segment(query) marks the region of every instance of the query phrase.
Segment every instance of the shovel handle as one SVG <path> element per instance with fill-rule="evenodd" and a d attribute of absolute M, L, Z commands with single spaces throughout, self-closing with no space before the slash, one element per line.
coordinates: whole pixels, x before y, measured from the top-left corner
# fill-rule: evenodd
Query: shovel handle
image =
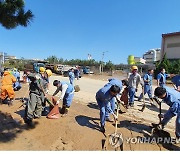
<path fill-rule="evenodd" d="M 46 96 L 45 98 L 46 100 L 49 105 L 54 107 L 54 104 L 50 102 L 50 101 Z"/>
<path fill-rule="evenodd" d="M 152 98 L 159 104 L 159 113 L 161 116 L 162 110 L 162 104 L 161 106 L 162 102 L 161 100 L 161 103 L 157 97 Z M 162 121 L 161 117 L 159 117 L 159 123 L 163 122 Z"/>
<path fill-rule="evenodd" d="M 142 86 L 142 88 L 143 100 L 144 105 L 145 105 L 145 101 L 144 92 L 144 86 Z"/>
<path fill-rule="evenodd" d="M 115 120 L 115 134 L 117 134 L 117 128 L 118 120 L 119 119 Z M 118 119 L 119 109 L 119 105 L 117 103 L 117 112 L 116 115 Z"/>
<path fill-rule="evenodd" d="M 160 102 L 159 106 L 159 110 L 160 116 L 162 113 L 162 106 Z M 161 117 L 159 119 L 161 124 L 162 121 Z"/>

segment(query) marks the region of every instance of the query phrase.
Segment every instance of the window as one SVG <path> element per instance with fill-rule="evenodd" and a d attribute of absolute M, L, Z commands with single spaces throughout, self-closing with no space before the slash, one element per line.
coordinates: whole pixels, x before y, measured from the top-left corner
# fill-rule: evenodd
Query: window
<path fill-rule="evenodd" d="M 180 43 L 169 43 L 168 45 L 167 43 L 167 48 L 180 47 Z"/>

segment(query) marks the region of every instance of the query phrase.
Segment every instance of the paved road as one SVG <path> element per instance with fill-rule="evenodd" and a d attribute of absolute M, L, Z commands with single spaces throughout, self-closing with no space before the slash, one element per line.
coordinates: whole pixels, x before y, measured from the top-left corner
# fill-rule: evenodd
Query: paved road
<path fill-rule="evenodd" d="M 95 95 L 98 90 L 102 87 L 104 87 L 102 86 L 108 82 L 106 81 L 104 81 L 92 79 L 84 77 L 83 77 L 79 80 L 75 80 L 75 84 L 79 85 L 81 90 L 77 93 L 75 93 L 75 99 L 85 103 L 86 104 L 90 102 L 95 102 Z M 50 85 L 51 85 L 50 89 L 52 89 L 51 94 L 55 89 L 56 88 L 52 86 L 52 82 L 56 79 L 60 80 L 61 81 L 65 81 L 69 82 L 69 81 L 68 77 L 56 76 L 52 76 L 50 79 Z"/>

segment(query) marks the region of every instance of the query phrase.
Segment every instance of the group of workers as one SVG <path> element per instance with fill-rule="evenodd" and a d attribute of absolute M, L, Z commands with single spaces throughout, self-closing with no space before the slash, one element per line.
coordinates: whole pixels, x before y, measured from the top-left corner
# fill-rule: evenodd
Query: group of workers
<path fill-rule="evenodd" d="M 25 110 L 25 114 L 24 121 L 30 126 L 34 124 L 32 122 L 34 118 L 40 118 L 46 107 L 46 102 L 48 102 L 49 101 L 47 97 L 47 95 L 49 91 L 49 78 L 52 74 L 53 73 L 49 70 L 45 70 L 45 68 L 41 67 L 40 66 L 39 73 L 40 71 L 39 75 L 37 72 L 36 74 L 32 73 L 28 74 L 28 78 L 30 79 L 29 92 L 29 100 Z M 74 87 L 72 83 L 64 82 L 56 80 L 53 81 L 53 86 L 57 87 L 56 88 L 56 91 L 54 92 L 52 96 L 54 98 L 61 90 L 61 95 L 54 105 L 58 105 L 62 99 L 63 104 L 62 102 L 61 114 L 64 116 L 67 115 L 69 109 L 73 99 L 74 95 Z"/>
<path fill-rule="evenodd" d="M 115 103 L 116 99 L 120 99 L 117 97 L 119 96 L 122 89 L 124 85 L 125 86 L 121 96 L 120 100 L 124 101 L 125 108 L 126 107 L 134 107 L 134 102 L 135 94 L 138 90 L 138 87 L 140 83 L 142 87 L 142 92 L 138 98 L 138 101 L 142 101 L 141 100 L 147 92 L 151 103 L 154 105 L 153 93 L 152 88 L 152 83 L 154 70 L 153 69 L 149 69 L 147 73 L 143 76 L 143 81 L 138 73 L 138 67 L 136 66 L 132 66 L 132 71 L 131 73 L 126 80 L 110 79 L 109 82 L 96 93 L 96 100 L 98 105 L 100 109 L 100 118 L 101 130 L 104 134 L 105 132 L 105 121 L 107 121 L 111 122 L 115 120 L 117 120 L 117 118 L 115 114 Z M 179 139 L 180 137 L 180 75 L 166 74 L 164 68 L 161 68 L 160 72 L 157 76 L 157 87 L 154 92 L 155 96 L 161 99 L 170 107 L 168 111 L 163 115 L 165 116 L 159 115 L 157 115 L 164 119 L 159 123 L 156 125 L 162 125 L 162 127 L 164 127 L 172 117 L 177 116 L 176 121 L 176 129 L 175 133 L 177 138 Z M 172 77 L 172 81 L 174 85 L 174 88 L 170 88 L 166 86 L 166 77 Z M 114 120 L 109 119 L 109 114 L 113 114 Z M 128 100 L 128 96 L 129 94 L 129 98 Z"/>
<path fill-rule="evenodd" d="M 28 102 L 25 109 L 25 113 L 24 120 L 28 125 L 32 125 L 32 120 L 35 118 L 40 118 L 42 114 L 46 107 L 47 97 L 47 95 L 49 91 L 49 78 L 52 74 L 51 70 L 47 70 L 43 67 L 39 67 L 39 73 L 34 73 L 26 72 L 27 81 L 29 82 L 29 88 L 27 92 L 29 91 L 29 97 Z M 13 69 L 13 71 L 7 70 L 4 71 L 2 76 L 1 87 L 1 99 L 0 99 L 2 103 L 6 103 L 10 106 L 11 106 L 15 97 L 15 91 L 19 90 L 21 89 L 20 78 L 20 74 L 18 70 L 17 69 Z M 52 96 L 55 96 L 60 90 L 61 92 L 61 96 L 58 101 L 57 99 L 57 103 L 58 105 L 61 99 L 63 102 L 62 110 L 62 114 L 67 114 L 69 108 L 72 102 L 72 101 L 74 94 L 74 90 L 73 83 L 63 82 L 61 82 L 57 80 L 53 81 L 53 85 L 57 87 L 57 89 Z"/>
<path fill-rule="evenodd" d="M 96 94 L 96 100 L 100 110 L 100 117 L 101 131 L 105 134 L 105 121 L 111 122 L 118 119 L 115 113 L 115 102 L 119 100 L 119 99 L 123 101 L 126 108 L 134 107 L 134 102 L 135 94 L 138 90 L 139 83 L 142 87 L 142 92 L 138 98 L 138 101 L 141 101 L 145 94 L 147 93 L 152 104 L 154 103 L 152 87 L 153 73 L 153 69 L 149 69 L 147 73 L 143 77 L 143 81 L 138 73 L 138 66 L 132 66 L 131 73 L 128 78 L 122 81 L 114 78 L 108 80 L 108 83 L 103 86 Z M 159 125 L 165 126 L 171 118 L 177 115 L 176 124 L 176 137 L 180 139 L 180 75 L 166 74 L 164 68 L 162 68 L 157 76 L 157 87 L 154 92 L 155 96 L 163 100 L 166 104 L 170 106 L 169 110 L 167 112 L 164 116 L 160 115 L 163 119 Z M 27 73 L 27 76 L 30 81 L 29 86 L 29 99 L 27 105 L 25 109 L 25 115 L 24 120 L 28 125 L 32 125 L 33 119 L 41 117 L 43 110 L 46 106 L 47 96 L 49 89 L 49 78 L 52 74 L 52 72 L 40 66 L 39 73 Z M 73 82 L 75 77 L 73 68 L 69 72 L 69 81 L 70 83 L 57 80 L 53 80 L 53 85 L 57 88 L 52 97 L 56 96 L 59 91 L 61 91 L 61 95 L 55 104 L 59 104 L 62 99 L 62 107 L 61 112 L 64 116 L 67 114 L 72 102 L 74 95 L 74 87 Z M 18 69 L 14 69 L 13 76 L 9 71 L 5 71 L 3 75 L 2 81 L 1 92 L 1 100 L 9 99 L 9 104 L 11 105 L 15 95 L 14 89 L 15 90 L 19 89 L 20 80 L 20 76 L 17 70 Z M 174 89 L 166 87 L 166 77 L 171 77 L 174 84 Z M 110 114 L 113 114 L 114 120 L 110 120 Z M 121 93 L 124 86 L 124 90 L 121 95 Z"/>

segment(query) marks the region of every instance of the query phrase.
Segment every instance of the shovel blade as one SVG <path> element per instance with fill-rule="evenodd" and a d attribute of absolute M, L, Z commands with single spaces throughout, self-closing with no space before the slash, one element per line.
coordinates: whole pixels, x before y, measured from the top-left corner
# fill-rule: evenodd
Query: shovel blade
<path fill-rule="evenodd" d="M 109 143 L 112 148 L 117 148 L 121 147 L 122 143 L 123 145 L 123 141 L 122 134 L 120 133 L 114 133 L 110 135 L 109 134 L 108 139 Z"/>

